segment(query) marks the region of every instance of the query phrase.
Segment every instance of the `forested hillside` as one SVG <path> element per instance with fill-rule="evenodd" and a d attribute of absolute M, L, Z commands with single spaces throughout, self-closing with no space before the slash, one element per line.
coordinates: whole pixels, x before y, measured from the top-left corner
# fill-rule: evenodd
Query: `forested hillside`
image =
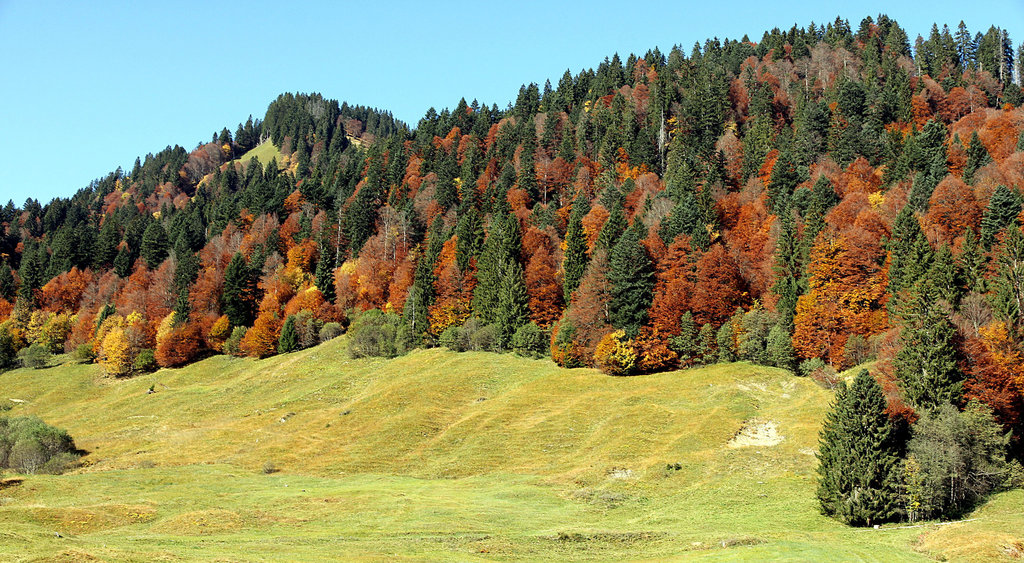
<path fill-rule="evenodd" d="M 915 41 L 893 20 L 880 15 L 852 27 L 844 20 L 768 32 L 759 41 L 710 39 L 691 48 L 607 58 L 597 66 L 551 83 L 525 85 L 509 108 L 461 100 L 452 109 L 428 111 L 413 130 L 382 110 L 351 106 L 313 94 L 284 94 L 270 104 L 265 116 L 220 132 L 191 152 L 176 146 L 138 160 L 131 171 L 118 170 L 68 197 L 0 209 L 0 364 L 37 363 L 47 354 L 67 351 L 102 364 L 112 376 L 186 364 L 208 354 L 229 353 L 262 357 L 308 347 L 349 329 L 352 354 L 393 356 L 426 346 L 546 354 L 563 367 L 595 365 L 614 374 L 633 374 L 739 359 L 782 367 L 829 382 L 836 371 L 874 358 L 891 416 L 913 421 L 921 411 L 974 398 L 990 405 L 1003 428 L 1024 432 L 1024 236 L 1021 231 L 1024 149 L 1020 55 L 1006 30 L 937 27 Z M 283 157 L 266 165 L 238 158 L 262 143 L 272 143 Z"/>

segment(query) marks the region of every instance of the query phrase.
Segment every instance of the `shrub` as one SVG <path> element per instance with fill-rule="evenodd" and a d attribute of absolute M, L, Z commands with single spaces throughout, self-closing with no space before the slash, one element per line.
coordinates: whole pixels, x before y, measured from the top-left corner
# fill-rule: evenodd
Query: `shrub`
<path fill-rule="evenodd" d="M 785 327 L 780 323 L 773 326 L 770 330 L 766 339 L 765 358 L 767 364 L 776 367 L 788 370 L 793 371 L 796 366 L 796 353 L 792 345 L 791 335 Z"/>
<path fill-rule="evenodd" d="M 978 502 L 1004 482 L 1007 475 L 1006 450 L 1009 438 L 994 419 L 990 407 L 972 400 L 963 412 L 948 404 L 943 405 L 936 411 L 918 420 L 913 427 L 913 437 L 907 446 L 908 456 L 904 465 L 905 501 L 911 520 L 933 518 L 946 518 L 959 517 L 973 508 Z"/>
<path fill-rule="evenodd" d="M 799 363 L 797 371 L 797 375 L 805 377 L 810 377 L 813 372 L 819 369 L 825 368 L 828 365 L 820 358 L 810 358 Z"/>
<path fill-rule="evenodd" d="M 550 347 L 550 352 L 552 359 L 557 365 L 567 368 L 583 367 L 586 363 L 581 352 L 574 339 L 576 328 L 571 319 L 565 319 L 554 326 L 551 338 Z"/>
<path fill-rule="evenodd" d="M 518 328 L 512 338 L 512 347 L 514 352 L 518 355 L 526 357 L 539 358 L 544 356 L 547 338 L 542 329 L 534 323 L 531 322 Z"/>
<path fill-rule="evenodd" d="M 350 328 L 349 353 L 353 358 L 370 357 L 381 357 L 390 358 L 398 355 L 398 349 L 396 345 L 397 330 L 403 320 L 398 315 L 374 309 L 361 313 L 353 322 Z"/>
<path fill-rule="evenodd" d="M 133 363 L 133 367 L 136 372 L 145 373 L 155 371 L 159 366 L 156 359 L 155 350 L 147 348 L 140 350 Z"/>
<path fill-rule="evenodd" d="M 231 326 L 227 315 L 223 315 L 215 321 L 210 330 L 207 337 L 207 345 L 212 349 L 216 351 L 222 351 L 224 342 L 231 334 Z"/>
<path fill-rule="evenodd" d="M 16 352 L 15 341 L 9 332 L 6 326 L 0 325 L 0 371 L 14 366 L 17 357 Z"/>
<path fill-rule="evenodd" d="M 322 343 L 340 336 L 343 332 L 340 323 L 330 322 L 323 325 L 319 332 L 319 341 Z"/>
<path fill-rule="evenodd" d="M 81 363 L 90 363 L 94 361 L 96 357 L 92 345 L 88 343 L 83 343 L 76 348 L 72 354 L 73 359 Z"/>
<path fill-rule="evenodd" d="M 311 311 L 305 309 L 300 311 L 293 316 L 295 320 L 295 331 L 298 338 L 298 349 L 306 349 L 316 345 L 320 342 L 319 334 L 323 326 L 323 322 L 319 319 L 313 316 Z"/>
<path fill-rule="evenodd" d="M 465 347 L 463 345 L 463 331 L 461 327 L 457 326 L 450 326 L 444 330 L 439 337 L 438 344 L 443 347 L 447 348 L 452 351 L 459 352 L 465 351 Z"/>
<path fill-rule="evenodd" d="M 243 326 L 237 326 L 232 329 L 231 335 L 227 338 L 223 344 L 222 349 L 225 354 L 236 355 L 242 355 L 240 344 L 247 332 L 247 328 Z"/>
<path fill-rule="evenodd" d="M 18 472 L 31 474 L 40 472 L 59 473 L 69 468 L 77 461 L 79 453 L 71 437 L 63 430 L 48 425 L 38 418 L 33 416 L 26 417 L 0 417 L 0 469 L 11 469 Z"/>
<path fill-rule="evenodd" d="M 476 351 L 483 351 L 496 352 L 500 351 L 500 334 L 499 327 L 494 324 L 488 325 L 476 324 L 472 318 L 471 322 L 467 322 L 466 335 L 469 341 L 468 349 Z"/>
<path fill-rule="evenodd" d="M 606 373 L 613 375 L 628 375 L 634 372 L 638 357 L 632 341 L 625 338 L 625 331 L 617 330 L 604 336 L 599 343 L 594 354 L 594 361 L 599 368 Z"/>
<path fill-rule="evenodd" d="M 46 368 L 51 358 L 51 353 L 48 347 L 38 343 L 34 343 L 29 346 L 19 351 L 18 356 L 23 367 L 35 369 Z"/>
<path fill-rule="evenodd" d="M 849 336 L 844 346 L 843 351 L 844 365 L 850 367 L 858 365 L 872 359 L 872 350 L 870 344 L 864 336 L 857 334 Z"/>

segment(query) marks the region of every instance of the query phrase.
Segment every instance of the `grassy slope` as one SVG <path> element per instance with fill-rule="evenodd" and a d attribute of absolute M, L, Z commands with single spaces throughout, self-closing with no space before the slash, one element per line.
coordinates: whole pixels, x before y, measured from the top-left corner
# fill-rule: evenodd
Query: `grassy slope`
<path fill-rule="evenodd" d="M 277 147 L 271 142 L 267 140 L 246 153 L 237 159 L 239 162 L 246 163 L 253 157 L 257 158 L 264 167 L 273 159 L 276 159 L 279 165 L 282 161 L 282 155 Z"/>
<path fill-rule="evenodd" d="M 455 354 L 441 350 L 419 351 L 397 360 L 348 360 L 341 338 L 314 349 L 260 361 L 219 356 L 191 366 L 120 381 L 103 379 L 95 366 L 73 366 L 0 374 L 0 398 L 22 399 L 11 414 L 33 413 L 69 430 L 88 454 L 86 467 L 69 476 L 29 476 L 21 485 L 0 489 L 0 559 L 153 559 L 157 558 L 273 560 L 336 557 L 369 560 L 552 560 L 678 559 L 923 560 L 938 555 L 971 558 L 997 557 L 1016 542 L 1024 546 L 1024 497 L 1019 490 L 998 496 L 979 512 L 977 521 L 940 527 L 849 529 L 819 515 L 814 501 L 816 432 L 830 395 L 810 382 L 771 369 L 741 364 L 631 378 L 611 378 L 590 370 L 561 370 L 549 362 L 489 354 Z M 776 446 L 729 448 L 728 441 L 749 421 L 774 421 L 785 439 Z M 266 476 L 259 470 L 271 460 L 283 471 Z"/>

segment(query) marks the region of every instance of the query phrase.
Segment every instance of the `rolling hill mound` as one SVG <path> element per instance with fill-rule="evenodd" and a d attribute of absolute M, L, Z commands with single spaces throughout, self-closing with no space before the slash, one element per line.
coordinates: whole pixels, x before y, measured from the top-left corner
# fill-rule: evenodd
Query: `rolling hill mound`
<path fill-rule="evenodd" d="M 783 371 L 740 363 L 630 378 L 612 378 L 589 369 L 563 370 L 550 363 L 494 354 L 422 350 L 394 360 L 350 360 L 341 338 L 311 349 L 259 361 L 219 356 L 186 367 L 123 380 L 104 378 L 96 365 L 69 365 L 42 370 L 17 370 L 0 375 L 0 399 L 18 399 L 10 414 L 33 414 L 68 430 L 87 454 L 82 469 L 65 476 L 29 476 L 0 489 L 0 560 L 152 560 L 156 559 L 307 560 L 328 557 L 361 560 L 566 560 L 677 559 L 925 560 L 936 556 L 1005 557 L 1024 546 L 1021 490 L 999 495 L 977 513 L 977 520 L 945 526 L 851 529 L 818 514 L 814 496 L 817 432 L 831 393 Z"/>

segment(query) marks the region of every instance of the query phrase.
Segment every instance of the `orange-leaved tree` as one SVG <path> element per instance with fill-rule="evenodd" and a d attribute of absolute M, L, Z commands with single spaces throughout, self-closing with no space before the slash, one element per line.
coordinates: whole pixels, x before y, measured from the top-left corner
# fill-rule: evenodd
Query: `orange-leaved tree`
<path fill-rule="evenodd" d="M 823 231 L 817 238 L 811 253 L 809 291 L 798 299 L 794 321 L 793 345 L 801 358 L 819 357 L 835 365 L 842 365 L 844 347 L 848 338 L 855 334 L 866 337 L 883 332 L 889 327 L 885 304 L 887 281 L 886 271 L 879 263 L 880 249 L 877 244 L 849 232 L 838 235 Z"/>

